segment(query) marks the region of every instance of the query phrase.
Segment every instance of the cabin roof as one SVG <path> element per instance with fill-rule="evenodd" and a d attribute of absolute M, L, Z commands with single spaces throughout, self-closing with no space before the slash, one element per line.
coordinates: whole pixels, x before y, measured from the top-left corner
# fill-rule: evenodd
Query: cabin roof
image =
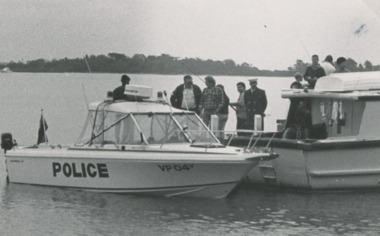
<path fill-rule="evenodd" d="M 193 113 L 191 112 L 182 110 L 174 108 L 169 105 L 162 102 L 146 101 L 139 102 L 133 101 L 114 101 L 116 102 L 110 101 L 112 102 L 106 103 L 105 110 L 107 111 L 123 113 L 148 113 L 152 112 L 157 113 L 180 113 L 184 112 L 189 113 Z M 89 105 L 89 110 L 92 111 L 96 111 L 97 107 L 103 102 L 94 102 Z"/>
<path fill-rule="evenodd" d="M 337 92 L 358 91 L 373 90 L 377 89 L 380 90 L 380 72 L 358 72 L 354 73 L 335 73 L 328 76 L 322 77 L 319 79 L 317 81 L 314 91 L 326 91 Z"/>
<path fill-rule="evenodd" d="M 310 89 L 305 91 L 300 89 L 284 90 L 282 92 L 282 97 L 285 98 L 317 97 L 358 100 L 363 99 L 380 99 L 380 72 L 356 72 L 354 73 L 336 73 L 325 76 L 318 79 L 316 85 L 314 89 Z"/>

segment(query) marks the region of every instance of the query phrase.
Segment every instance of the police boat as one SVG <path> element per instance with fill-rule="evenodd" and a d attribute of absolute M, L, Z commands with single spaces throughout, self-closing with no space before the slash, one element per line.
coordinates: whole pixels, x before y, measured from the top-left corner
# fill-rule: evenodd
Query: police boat
<path fill-rule="evenodd" d="M 15 144 L 10 133 L 2 134 L 2 146 L 6 152 L 5 156 L 8 179 L 10 183 L 65 187 L 105 192 L 143 194 L 151 194 L 167 196 L 185 196 L 215 198 L 224 198 L 236 187 L 251 169 L 261 161 L 276 158 L 276 154 L 268 152 L 255 152 L 248 148 L 241 148 L 222 145 L 213 133 L 205 125 L 196 113 L 176 109 L 170 106 L 164 98 L 152 99 L 152 88 L 142 86 L 126 85 L 125 94 L 135 99 L 115 101 L 110 99 L 90 104 L 87 118 L 80 136 L 75 144 L 67 147 L 43 145 L 26 146 L 22 147 Z"/>

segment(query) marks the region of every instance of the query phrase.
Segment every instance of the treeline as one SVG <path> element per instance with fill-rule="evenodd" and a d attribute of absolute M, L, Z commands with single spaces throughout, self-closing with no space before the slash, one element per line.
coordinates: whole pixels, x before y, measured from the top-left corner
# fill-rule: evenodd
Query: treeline
<path fill-rule="evenodd" d="M 352 72 L 371 71 L 380 71 L 380 65 L 374 65 L 369 61 L 368 60 L 364 62 L 364 65 L 359 63 L 359 64 L 354 60 L 348 57 L 345 63 L 345 68 L 349 70 L 348 71 Z M 299 72 L 303 73 L 305 72 L 307 67 L 311 64 L 307 63 L 305 63 L 301 60 L 297 60 L 295 64 L 293 66 L 289 67 L 288 66 L 288 71 Z"/>
<path fill-rule="evenodd" d="M 57 73 L 66 72 L 77 72 L 112 73 L 133 73 L 156 74 L 169 74 L 222 75 L 251 76 L 293 76 L 295 72 L 304 72 L 309 63 L 305 63 L 301 60 L 297 60 L 295 64 L 286 70 L 262 70 L 245 62 L 241 64 L 237 64 L 232 59 L 227 59 L 222 61 L 204 60 L 197 58 L 186 58 L 182 59 L 165 54 L 158 56 L 146 56 L 142 54 L 136 54 L 131 57 L 118 53 L 110 53 L 107 55 L 91 55 L 84 58 L 65 59 L 54 59 L 50 61 L 43 59 L 39 59 L 25 62 L 11 62 L 4 65 L 15 72 L 53 72 Z M 346 63 L 347 67 L 350 71 L 361 71 L 380 70 L 380 66 L 373 66 L 371 62 L 367 61 L 362 65 L 349 58 Z"/>

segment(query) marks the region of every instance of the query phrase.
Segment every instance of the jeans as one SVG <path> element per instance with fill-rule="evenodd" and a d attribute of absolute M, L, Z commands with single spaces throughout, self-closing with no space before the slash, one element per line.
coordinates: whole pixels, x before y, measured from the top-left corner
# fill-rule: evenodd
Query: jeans
<path fill-rule="evenodd" d="M 227 121 L 228 119 L 228 114 L 217 114 L 219 119 L 218 124 L 218 130 L 220 131 L 218 135 L 217 135 L 219 139 L 224 139 L 224 132 L 223 132 Z"/>

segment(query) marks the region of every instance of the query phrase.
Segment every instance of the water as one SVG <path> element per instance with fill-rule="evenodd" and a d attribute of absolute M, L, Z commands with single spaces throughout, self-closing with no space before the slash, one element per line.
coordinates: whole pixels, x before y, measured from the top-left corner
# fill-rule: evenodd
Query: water
<path fill-rule="evenodd" d="M 334 192 L 314 193 L 259 189 L 248 186 L 241 187 L 228 198 L 220 200 L 185 198 L 171 198 L 131 195 L 98 193 L 50 187 L 45 187 L 11 184 L 6 184 L 5 162 L 0 160 L 0 235 L 7 235 L 233 235 L 380 235 L 380 207 L 379 192 Z M 120 74 L 44 74 L 14 73 L 0 75 L 0 109 L 0 132 L 10 131 L 20 144 L 36 144 L 41 108 L 49 125 L 48 134 L 52 144 L 68 144 L 74 142 L 78 136 L 86 116 L 87 109 L 82 88 L 82 83 L 89 102 L 104 99 L 106 92 L 119 85 Z M 269 101 L 266 122 L 266 130 L 276 130 L 275 120 L 286 117 L 287 101 L 280 99 L 280 88 L 288 88 L 292 78 L 261 78 L 258 86 L 266 90 Z M 155 85 L 155 92 L 164 89 L 170 93 L 182 80 L 182 76 L 144 75 L 131 75 L 133 84 Z M 224 84 L 231 101 L 235 101 L 238 95 L 234 85 L 239 81 L 247 81 L 247 77 L 227 77 L 216 77 L 217 83 Z M 226 129 L 233 129 L 235 125 L 234 114 L 231 110 L 230 118 Z M 201 84 L 195 77 L 194 82 Z"/>

